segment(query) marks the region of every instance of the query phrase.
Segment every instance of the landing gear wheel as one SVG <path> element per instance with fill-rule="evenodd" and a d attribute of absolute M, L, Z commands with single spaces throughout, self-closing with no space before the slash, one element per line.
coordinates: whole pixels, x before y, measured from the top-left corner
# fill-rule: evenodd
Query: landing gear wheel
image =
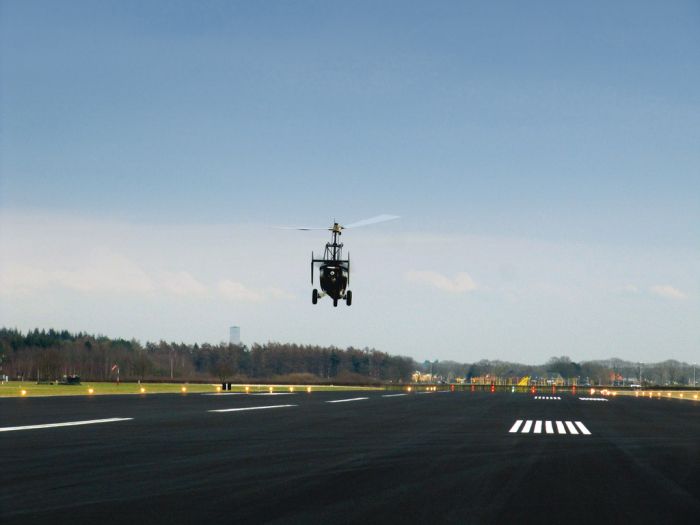
<path fill-rule="evenodd" d="M 313 304 L 317 304 L 318 300 L 318 291 L 317 289 L 313 289 L 312 294 L 312 302 Z"/>
<path fill-rule="evenodd" d="M 352 303 L 352 293 L 349 289 L 346 293 L 346 297 L 345 298 L 347 306 L 350 306 Z"/>
<path fill-rule="evenodd" d="M 336 307 L 337 307 L 338 303 L 338 299 L 333 299 L 333 306 Z"/>

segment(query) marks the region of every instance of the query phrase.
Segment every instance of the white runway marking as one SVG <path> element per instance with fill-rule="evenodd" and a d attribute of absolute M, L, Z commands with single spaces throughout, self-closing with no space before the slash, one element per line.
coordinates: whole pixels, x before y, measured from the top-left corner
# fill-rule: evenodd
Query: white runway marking
<path fill-rule="evenodd" d="M 570 421 L 555 421 L 557 433 L 563 435 L 591 435 L 591 433 L 582 422 L 576 420 L 575 425 Z M 510 428 L 509 433 L 517 433 L 528 434 L 532 430 L 532 434 L 542 434 L 543 420 L 526 420 L 523 426 L 523 420 L 516 420 L 512 427 Z M 555 434 L 554 426 L 551 421 L 544 421 L 545 434 Z"/>
<path fill-rule="evenodd" d="M 353 398 L 334 400 L 326 401 L 326 403 L 337 403 L 348 402 L 364 400 L 368 400 L 370 398 L 366 397 L 360 397 L 358 398 Z"/>
<path fill-rule="evenodd" d="M 585 426 L 582 422 L 578 421 L 575 422 L 575 423 L 581 431 L 582 433 L 587 435 L 591 435 L 591 433 Z"/>
<path fill-rule="evenodd" d="M 207 412 L 233 412 L 244 411 L 259 410 L 280 408 L 293 407 L 299 405 L 286 404 L 288 405 L 276 405 L 268 406 L 248 407 L 238 408 L 224 409 L 220 409 L 210 410 Z"/>
<path fill-rule="evenodd" d="M 537 400 L 561 400 L 561 397 L 557 396 L 535 396 L 534 399 Z"/>
<path fill-rule="evenodd" d="M 570 433 L 576 435 L 580 433 L 578 431 L 571 421 L 566 421 L 565 423 Z"/>
<path fill-rule="evenodd" d="M 390 394 L 388 395 L 383 395 L 381 396 L 387 398 L 394 397 L 405 396 L 408 394 Z"/>
<path fill-rule="evenodd" d="M 606 398 L 594 398 L 584 397 L 580 397 L 579 400 L 586 401 L 601 401 L 605 402 L 610 401 Z"/>
<path fill-rule="evenodd" d="M 89 420 L 58 423 L 33 425 L 10 427 L 4 427 L 0 428 L 0 432 L 16 431 L 23 430 L 39 429 L 74 426 L 117 422 L 131 420 L 134 418 L 108 418 L 110 419 Z"/>

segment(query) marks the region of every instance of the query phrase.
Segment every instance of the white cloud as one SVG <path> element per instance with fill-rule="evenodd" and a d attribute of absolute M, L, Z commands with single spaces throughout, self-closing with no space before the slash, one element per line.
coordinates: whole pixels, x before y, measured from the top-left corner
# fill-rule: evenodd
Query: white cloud
<path fill-rule="evenodd" d="M 220 296 L 226 299 L 234 301 L 253 302 L 259 303 L 269 299 L 286 299 L 294 297 L 280 289 L 272 287 L 264 288 L 256 290 L 246 286 L 242 283 L 229 280 L 223 280 L 218 283 L 216 288 Z"/>
<path fill-rule="evenodd" d="M 464 272 L 457 273 L 455 278 L 451 279 L 437 272 L 431 271 L 410 271 L 405 273 L 405 277 L 408 281 L 425 284 L 441 290 L 453 293 L 465 293 L 473 291 L 478 287 L 470 276 Z"/>
<path fill-rule="evenodd" d="M 206 295 L 209 291 L 206 285 L 200 282 L 187 272 L 183 271 L 177 272 L 165 272 L 161 273 L 158 280 L 159 286 L 163 291 L 177 295 L 186 296 L 201 296 Z"/>
<path fill-rule="evenodd" d="M 685 293 L 678 289 L 672 286 L 668 285 L 655 285 L 650 288 L 651 293 L 663 297 L 673 299 L 684 299 L 687 297 Z"/>
<path fill-rule="evenodd" d="M 92 258 L 88 263 L 76 268 L 58 269 L 46 269 L 35 266 L 10 264 L 0 272 L 0 286 L 4 293 L 25 295 L 36 291 L 54 287 L 58 287 L 83 292 L 106 293 L 147 293 L 156 290 L 152 279 L 136 264 L 124 256 L 114 254 L 107 257 Z"/>

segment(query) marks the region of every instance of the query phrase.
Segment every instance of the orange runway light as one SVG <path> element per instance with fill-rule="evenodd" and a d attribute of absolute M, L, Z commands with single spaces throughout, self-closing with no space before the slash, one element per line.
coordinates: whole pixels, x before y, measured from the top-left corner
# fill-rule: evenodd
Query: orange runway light
<path fill-rule="evenodd" d="M 408 388 L 407 386 L 407 391 L 410 392 L 412 391 L 412 387 L 410 385 Z"/>
<path fill-rule="evenodd" d="M 145 393 L 146 389 L 143 387 L 141 387 L 140 390 L 141 393 Z"/>
<path fill-rule="evenodd" d="M 308 393 L 310 394 L 312 390 L 311 387 L 307 387 L 307 393 Z"/>
<path fill-rule="evenodd" d="M 186 393 L 187 392 L 187 388 L 184 386 L 181 387 L 181 392 L 184 393 Z"/>
<path fill-rule="evenodd" d="M 269 393 L 273 393 L 273 387 L 269 387 Z"/>
<path fill-rule="evenodd" d="M 88 388 L 88 394 L 92 395 L 94 393 L 94 389 L 92 388 Z"/>
<path fill-rule="evenodd" d="M 26 396 L 27 394 L 27 390 L 22 389 L 20 392 L 21 396 Z"/>
<path fill-rule="evenodd" d="M 292 392 L 294 392 L 294 388 L 293 387 L 289 387 L 289 391 Z"/>
<path fill-rule="evenodd" d="M 217 392 L 221 392 L 221 386 L 216 386 L 216 390 Z"/>
<path fill-rule="evenodd" d="M 246 386 L 245 388 L 245 392 L 248 393 L 249 393 L 250 389 L 249 386 Z"/>

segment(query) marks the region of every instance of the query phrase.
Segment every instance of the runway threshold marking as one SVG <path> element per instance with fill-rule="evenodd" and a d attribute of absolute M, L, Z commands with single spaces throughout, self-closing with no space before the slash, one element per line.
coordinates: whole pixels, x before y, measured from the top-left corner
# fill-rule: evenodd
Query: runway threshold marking
<path fill-rule="evenodd" d="M 401 394 L 396 394 L 382 395 L 382 397 L 386 398 L 395 397 L 406 396 L 409 394 L 405 394 L 403 393 Z"/>
<path fill-rule="evenodd" d="M 326 403 L 334 403 L 351 402 L 356 401 L 367 400 L 370 398 L 366 397 L 360 397 L 356 398 L 350 398 L 346 399 L 332 400 L 326 401 Z"/>
<path fill-rule="evenodd" d="M 561 400 L 561 397 L 557 396 L 535 396 L 534 399 L 537 400 Z"/>
<path fill-rule="evenodd" d="M 610 401 L 606 398 L 597 398 L 583 397 L 579 397 L 579 400 L 584 401 L 598 401 L 607 402 Z"/>
<path fill-rule="evenodd" d="M 225 409 L 215 409 L 207 411 L 209 412 L 217 412 L 221 413 L 228 412 L 236 412 L 243 411 L 260 410 L 280 408 L 294 407 L 299 405 L 291 404 L 287 404 L 285 405 L 259 406 L 257 407 L 248 407 Z"/>
<path fill-rule="evenodd" d="M 20 426 L 12 427 L 0 427 L 0 432 L 4 432 L 26 430 L 41 429 L 84 425 L 109 423 L 132 420 L 134 418 L 106 418 L 108 419 L 89 420 L 68 422 Z"/>
<path fill-rule="evenodd" d="M 555 421 L 556 429 L 558 434 L 582 435 L 591 435 L 591 433 L 585 425 L 579 421 Z M 512 427 L 510 428 L 509 433 L 515 433 L 528 434 L 532 430 L 532 434 L 542 434 L 543 420 L 526 420 L 523 426 L 523 420 L 516 420 Z M 544 423 L 545 434 L 555 434 L 554 428 L 552 421 L 546 420 Z"/>

